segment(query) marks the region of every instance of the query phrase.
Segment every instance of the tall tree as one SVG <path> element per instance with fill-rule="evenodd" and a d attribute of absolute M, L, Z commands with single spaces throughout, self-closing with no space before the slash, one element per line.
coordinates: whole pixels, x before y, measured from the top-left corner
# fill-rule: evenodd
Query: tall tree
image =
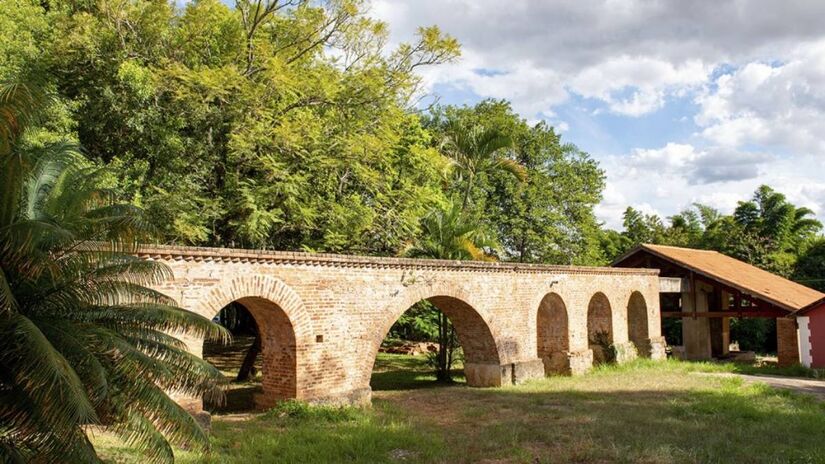
<path fill-rule="evenodd" d="M 512 158 L 512 153 L 507 153 L 513 149 L 513 142 L 511 138 L 498 129 L 479 124 L 469 124 L 465 121 L 456 118 L 446 121 L 441 148 L 444 154 L 452 161 L 457 184 L 461 190 L 461 211 L 467 211 L 478 176 L 490 174 L 499 170 L 506 172 L 523 181 L 527 176 L 525 168 Z"/>
<path fill-rule="evenodd" d="M 604 175 L 594 160 L 571 144 L 564 144 L 554 130 L 545 123 L 530 125 L 513 111 L 508 102 L 488 100 L 471 107 L 437 107 L 425 120 L 425 126 L 437 135 L 446 133 L 454 120 L 467 127 L 482 126 L 511 140 L 513 146 L 498 152 L 498 159 L 506 157 L 509 169 L 490 169 L 477 173 L 471 199 L 474 212 L 480 222 L 491 231 L 502 246 L 501 258 L 526 262 L 594 264 L 603 261 L 598 244 L 599 228 L 592 209 L 599 202 L 604 184 Z"/>
<path fill-rule="evenodd" d="M 11 10 L 38 10 L 54 40 L 40 41 L 41 53 L 20 58 L 37 61 L 59 91 L 61 104 L 72 120 L 67 133 L 78 138 L 89 158 L 110 167 L 122 194 L 146 210 L 149 220 L 159 228 L 164 241 L 197 244 L 394 254 L 418 231 L 421 217 L 442 200 L 443 157 L 433 148 L 412 107 L 421 82 L 417 68 L 451 61 L 460 54 L 457 42 L 434 27 L 420 28 L 416 40 L 389 49 L 387 25 L 367 17 L 365 0 L 291 0 L 237 1 L 232 8 L 216 0 L 190 1 L 181 8 L 168 1 L 101 0 L 52 2 L 49 15 L 37 0 L 3 0 Z"/>

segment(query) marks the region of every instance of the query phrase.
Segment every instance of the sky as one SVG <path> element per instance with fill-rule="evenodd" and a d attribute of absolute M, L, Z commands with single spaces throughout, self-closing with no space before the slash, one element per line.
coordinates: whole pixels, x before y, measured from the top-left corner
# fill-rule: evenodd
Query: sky
<path fill-rule="evenodd" d="M 603 199 L 595 213 L 608 227 L 621 229 L 621 215 L 627 206 L 668 217 L 699 201 L 729 214 L 740 200 L 748 199 L 760 184 L 769 184 L 799 206 L 807 206 L 825 220 L 825 23 L 825 1 L 723 0 L 670 1 L 408 0 L 373 0 L 370 15 L 389 23 L 392 43 L 413 41 L 417 27 L 435 24 L 462 43 L 462 58 L 455 63 L 420 70 L 430 96 L 445 104 L 472 104 L 486 98 L 508 99 L 519 114 L 532 123 L 544 119 L 562 133 L 562 141 L 573 143 L 599 161 L 608 178 Z"/>

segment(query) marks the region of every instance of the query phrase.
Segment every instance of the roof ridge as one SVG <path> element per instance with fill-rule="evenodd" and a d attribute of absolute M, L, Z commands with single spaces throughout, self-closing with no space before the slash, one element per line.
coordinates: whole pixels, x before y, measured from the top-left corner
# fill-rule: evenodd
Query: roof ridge
<path fill-rule="evenodd" d="M 645 247 L 672 248 L 671 249 L 687 250 L 693 252 L 704 252 L 718 254 L 725 256 L 729 256 L 716 250 L 706 249 L 701 249 L 668 245 L 643 243 L 642 246 Z"/>

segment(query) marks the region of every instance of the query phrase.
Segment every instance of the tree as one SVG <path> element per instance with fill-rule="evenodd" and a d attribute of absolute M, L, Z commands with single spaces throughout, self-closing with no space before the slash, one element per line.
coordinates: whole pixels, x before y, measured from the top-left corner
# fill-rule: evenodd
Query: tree
<path fill-rule="evenodd" d="M 822 229 L 822 224 L 813 217 L 813 213 L 810 209 L 796 206 L 787 201 L 784 195 L 763 184 L 755 192 L 752 200 L 739 203 L 733 215 L 735 222 L 763 248 L 766 255 L 763 267 L 784 276 L 791 274 L 800 247 Z"/>
<path fill-rule="evenodd" d="M 443 152 L 452 162 L 457 184 L 461 189 L 461 210 L 466 211 L 478 176 L 491 173 L 498 170 L 506 172 L 522 181 L 526 180 L 527 175 L 524 167 L 516 161 L 508 156 L 513 156 L 506 151 L 513 149 L 513 140 L 497 128 L 488 127 L 481 124 L 469 124 L 459 119 L 449 119 L 446 123 L 441 148 Z"/>
<path fill-rule="evenodd" d="M 28 86 L 18 84 L 1 87 L 0 102 L 0 171 L 4 174 L 0 196 L 0 405 L 0 453 L 7 462 L 99 462 L 83 428 L 89 425 L 102 425 L 139 447 L 150 462 L 173 462 L 170 443 L 205 448 L 209 441 L 195 420 L 165 393 L 170 390 L 197 396 L 218 394 L 219 372 L 186 350 L 184 343 L 168 334 L 172 332 L 201 336 L 224 336 L 224 332 L 211 321 L 177 307 L 170 298 L 146 287 L 172 276 L 167 267 L 133 256 L 139 240 L 146 237 L 145 220 L 136 208 L 116 202 L 112 192 L 102 187 L 104 173 L 84 160 L 75 144 L 63 141 L 40 145 L 26 138 L 37 111 L 47 100 L 44 93 Z"/>
<path fill-rule="evenodd" d="M 110 168 L 124 197 L 145 209 L 149 220 L 159 229 L 163 241 L 192 244 L 395 255 L 418 230 L 421 217 L 444 199 L 442 189 L 443 157 L 435 150 L 412 109 L 421 81 L 416 69 L 454 60 L 460 52 L 457 41 L 433 27 L 421 28 L 415 40 L 389 49 L 387 25 L 367 17 L 365 0 L 297 0 L 237 1 L 232 8 L 217 0 L 199 0 L 178 8 L 174 2 L 128 0 L 73 2 L 60 0 L 47 19 L 49 32 L 60 39 L 42 42 L 39 66 L 45 69 L 72 121 L 67 131 L 83 145 L 89 158 Z M 10 6 L 29 2 L 42 12 L 39 1 L 10 2 Z"/>
<path fill-rule="evenodd" d="M 804 249 L 795 265 L 793 276 L 794 280 L 803 284 L 821 291 L 825 291 L 825 238 L 820 237 L 811 241 Z"/>
<path fill-rule="evenodd" d="M 599 246 L 599 226 L 593 213 L 593 207 L 599 202 L 604 184 L 604 175 L 594 160 L 571 144 L 563 144 L 553 128 L 542 122 L 531 125 L 513 111 L 507 101 L 486 100 L 471 107 L 458 107 L 450 106 L 435 108 L 425 119 L 425 127 L 433 131 L 436 137 L 447 137 L 453 124 L 468 127 L 480 126 L 501 134 L 512 141 L 512 147 L 500 150 L 496 157 L 507 157 L 519 176 L 514 174 L 512 169 L 489 169 L 474 176 L 474 185 L 470 202 L 476 219 L 490 231 L 501 245 L 501 258 L 523 262 L 594 264 L 602 262 Z M 456 189 L 467 185 L 456 183 Z"/>

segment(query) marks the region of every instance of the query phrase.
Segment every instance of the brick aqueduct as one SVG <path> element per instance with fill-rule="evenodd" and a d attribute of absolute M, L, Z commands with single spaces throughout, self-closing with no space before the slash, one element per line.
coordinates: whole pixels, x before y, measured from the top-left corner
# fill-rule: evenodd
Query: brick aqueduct
<path fill-rule="evenodd" d="M 603 349 L 590 343 L 598 332 L 606 333 L 615 346 L 619 363 L 639 355 L 664 359 L 664 340 L 660 335 L 658 270 L 427 260 L 209 248 L 154 246 L 142 249 L 140 256 L 168 264 L 175 277 L 156 288 L 177 301 L 182 307 L 212 319 L 227 304 L 238 301 L 252 313 L 262 335 L 263 391 L 257 398 L 258 407 L 267 407 L 282 399 L 293 398 L 306 401 L 358 404 L 370 402 L 370 377 L 379 347 L 394 322 L 417 301 L 429 300 L 452 320 L 465 354 L 465 373 L 469 386 L 490 387 L 516 383 L 553 372 L 578 374 L 586 371 L 603 356 Z M 191 351 L 202 357 L 203 340 L 186 339 Z M 179 399 L 189 407 L 199 408 L 200 400 Z"/>

